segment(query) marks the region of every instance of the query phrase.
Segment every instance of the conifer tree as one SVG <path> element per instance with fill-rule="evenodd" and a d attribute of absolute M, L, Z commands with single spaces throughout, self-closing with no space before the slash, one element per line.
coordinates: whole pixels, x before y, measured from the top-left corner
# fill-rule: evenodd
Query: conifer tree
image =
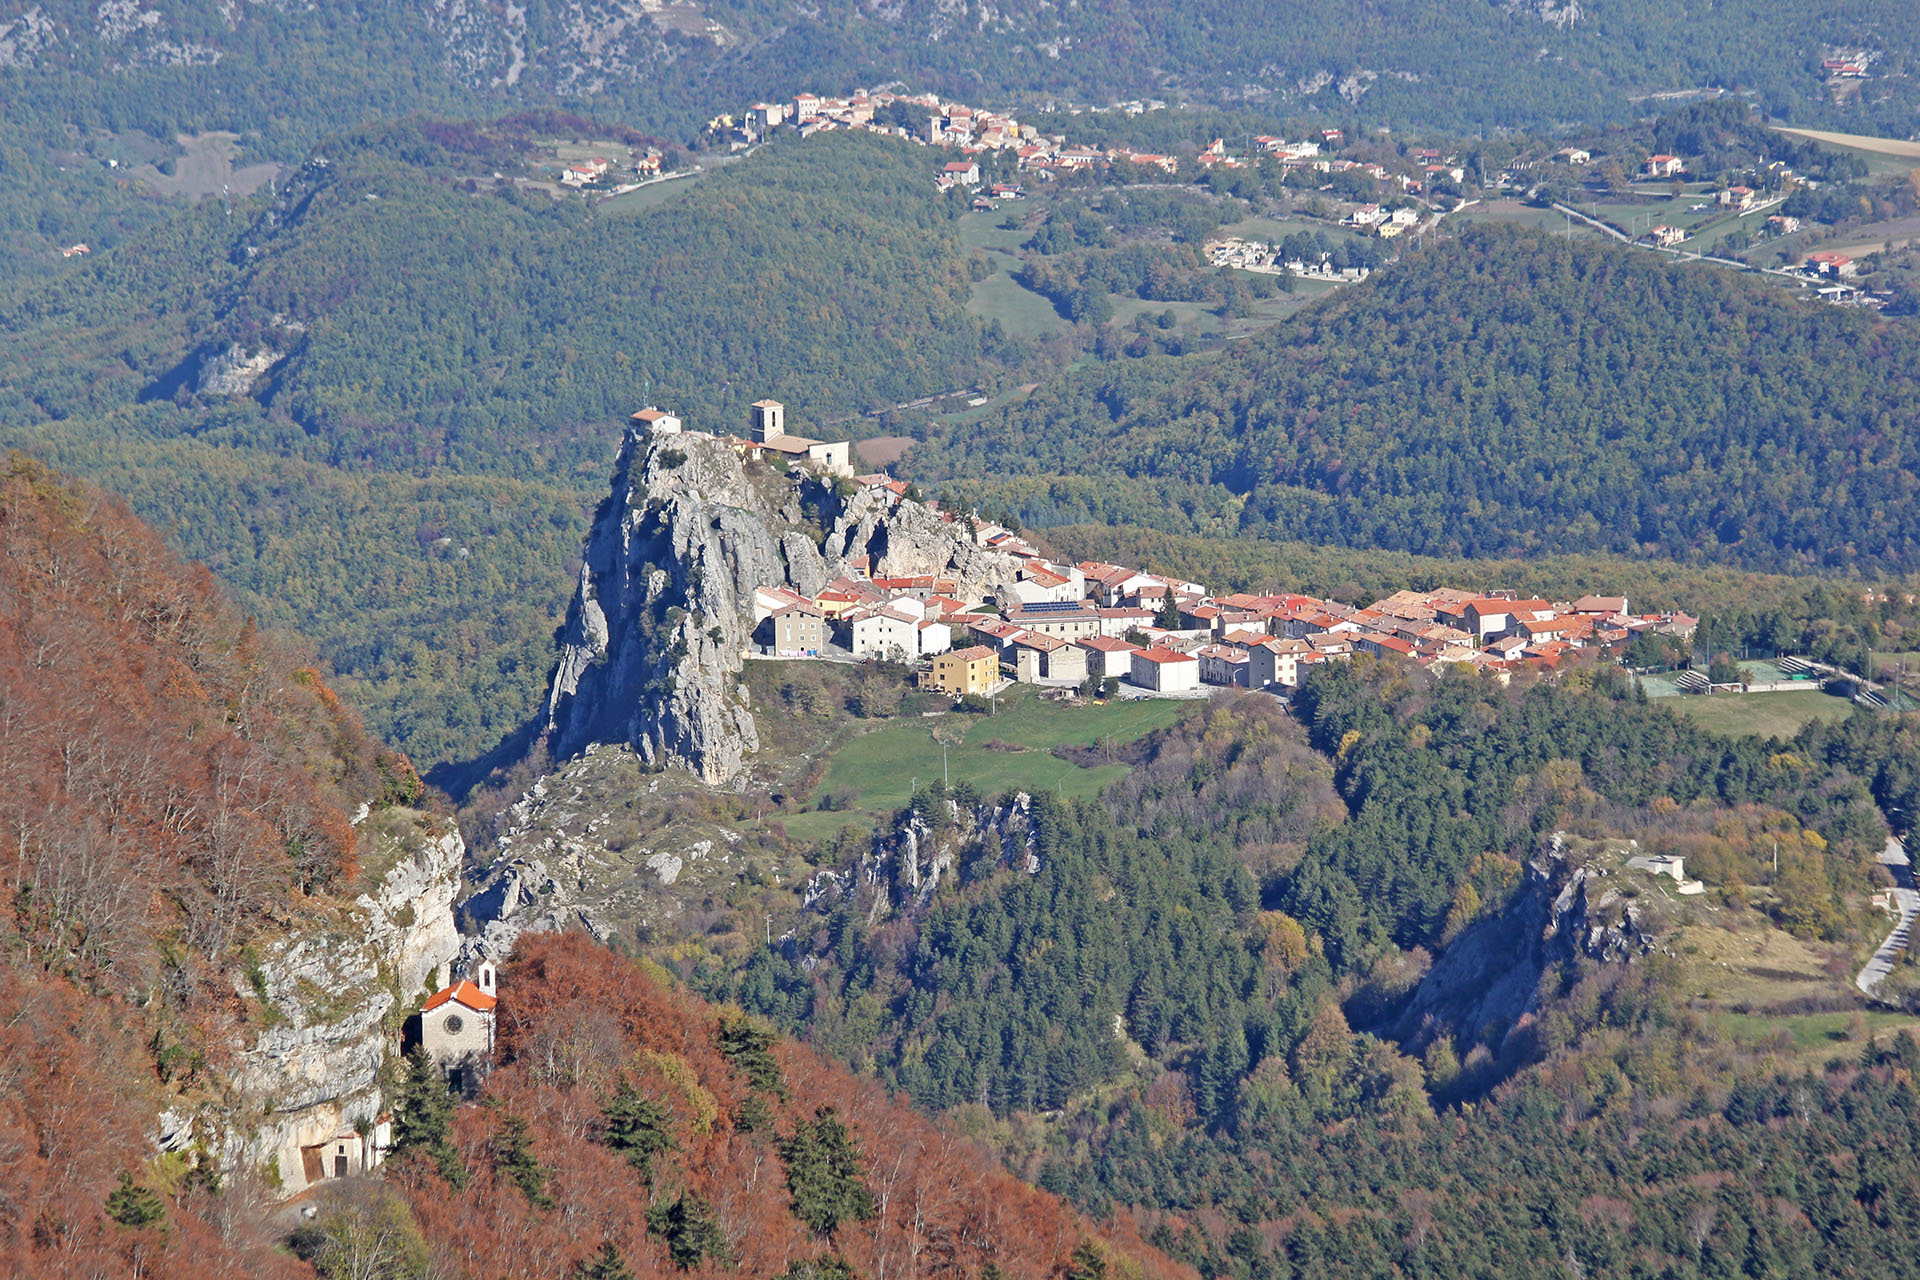
<path fill-rule="evenodd" d="M 873 1197 L 863 1183 L 860 1157 L 852 1138 L 831 1107 L 821 1107 L 812 1122 L 800 1122 L 793 1135 L 781 1143 L 781 1154 L 786 1163 L 794 1213 L 818 1234 L 831 1235 L 844 1222 L 871 1219 L 877 1211 Z"/>
<path fill-rule="evenodd" d="M 545 1188 L 551 1172 L 540 1165 L 533 1153 L 526 1120 L 518 1116 L 506 1116 L 494 1146 L 495 1161 L 502 1174 L 519 1188 L 535 1208 L 550 1208 L 555 1201 Z"/>
<path fill-rule="evenodd" d="M 623 1153 L 630 1164 L 646 1179 L 651 1180 L 653 1157 L 675 1146 L 671 1131 L 671 1114 L 664 1105 L 639 1093 L 631 1084 L 623 1080 L 603 1112 L 607 1125 L 604 1141 L 608 1146 Z"/>
<path fill-rule="evenodd" d="M 147 1188 L 136 1184 L 131 1173 L 122 1171 L 117 1188 L 107 1196 L 107 1214 L 119 1225 L 134 1229 L 141 1229 L 163 1223 L 166 1215 L 165 1204 L 159 1195 Z"/>
<path fill-rule="evenodd" d="M 604 1241 L 598 1252 L 592 1257 L 581 1262 L 574 1271 L 574 1280 L 633 1280 L 633 1274 L 626 1266 L 616 1246 L 610 1241 Z"/>
<path fill-rule="evenodd" d="M 393 1151 L 397 1153 L 409 1150 L 421 1150 L 433 1158 L 443 1178 L 454 1187 L 464 1186 L 468 1175 L 450 1138 L 456 1102 L 441 1070 L 419 1045 L 407 1054 L 407 1073 L 396 1091 L 394 1102 Z"/>

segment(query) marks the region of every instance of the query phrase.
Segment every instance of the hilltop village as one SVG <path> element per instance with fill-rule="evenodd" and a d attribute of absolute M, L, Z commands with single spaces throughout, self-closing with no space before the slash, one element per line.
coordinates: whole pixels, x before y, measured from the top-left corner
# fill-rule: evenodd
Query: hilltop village
<path fill-rule="evenodd" d="M 975 515 L 946 511 L 885 471 L 854 475 L 845 442 L 824 442 L 786 433 L 784 405 L 766 399 L 753 404 L 748 435 L 717 437 L 745 459 L 806 468 L 877 497 L 886 509 L 916 501 L 981 549 L 1009 556 L 1020 565 L 1012 585 L 987 595 L 958 575 L 885 576 L 863 555 L 811 596 L 784 585 L 762 585 L 752 593 L 753 657 L 915 665 L 922 686 L 958 698 L 990 696 L 1009 682 L 1092 690 L 1123 696 L 1202 696 L 1207 687 L 1293 690 L 1313 665 L 1359 654 L 1398 657 L 1426 667 L 1460 663 L 1504 677 L 1518 668 L 1552 669 L 1579 652 L 1619 655 L 1636 634 L 1649 632 L 1688 641 L 1698 620 L 1683 613 L 1633 614 L 1625 596 L 1587 595 L 1569 602 L 1522 598 L 1512 591 L 1477 592 L 1447 587 L 1400 591 L 1364 607 L 1298 594 L 1221 593 L 1201 584 L 1117 564 L 1054 561 L 1015 531 Z M 679 416 L 651 406 L 631 416 L 636 426 L 660 438 L 687 433 Z"/>
<path fill-rule="evenodd" d="M 1236 154 L 1219 138 L 1189 159 L 1121 146 L 1103 147 L 1072 143 L 1064 134 L 1047 134 L 1009 114 L 943 100 L 936 95 L 860 89 L 843 98 L 803 92 L 788 100 L 755 103 L 740 116 L 724 115 L 710 122 L 710 132 L 741 148 L 758 143 L 785 124 L 798 130 L 803 137 L 835 130 L 860 130 L 951 149 L 961 158 L 945 164 L 937 180 L 942 188 L 981 186 L 980 158 L 992 154 L 1009 154 L 1021 172 L 1047 181 L 1067 173 L 1125 165 L 1137 166 L 1145 176 L 1246 169 L 1269 157 L 1283 168 L 1330 174 L 1358 170 L 1381 182 L 1393 178 L 1405 191 L 1418 192 L 1431 180 L 1465 181 L 1467 174 L 1454 158 L 1429 149 L 1416 152 L 1419 172 L 1393 173 L 1383 165 L 1323 154 L 1345 143 L 1342 129 L 1326 128 L 1316 137 L 1293 141 L 1274 135 L 1253 136 L 1249 155 Z M 1025 193 L 1015 184 L 994 184 L 985 195 L 993 199 L 1019 198 Z M 1148 104 L 1132 104 L 1138 112 Z"/>

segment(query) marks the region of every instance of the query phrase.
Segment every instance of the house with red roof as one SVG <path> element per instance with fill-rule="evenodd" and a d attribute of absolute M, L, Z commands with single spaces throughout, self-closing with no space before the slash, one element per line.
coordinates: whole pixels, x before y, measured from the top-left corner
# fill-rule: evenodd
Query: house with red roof
<path fill-rule="evenodd" d="M 1086 653 L 1086 666 L 1088 674 L 1097 678 L 1127 678 L 1131 672 L 1131 655 L 1138 651 L 1139 647 L 1117 637 L 1102 635 L 1083 638 L 1074 643 Z"/>
<path fill-rule="evenodd" d="M 1131 656 L 1130 682 L 1142 687 L 1162 693 L 1196 691 L 1200 686 L 1199 662 L 1196 657 L 1158 646 L 1135 651 Z"/>

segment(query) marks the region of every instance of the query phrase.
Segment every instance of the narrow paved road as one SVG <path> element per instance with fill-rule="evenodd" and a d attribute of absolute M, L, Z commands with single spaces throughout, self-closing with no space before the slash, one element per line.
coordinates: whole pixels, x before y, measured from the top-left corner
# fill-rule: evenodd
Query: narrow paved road
<path fill-rule="evenodd" d="M 1859 989 L 1870 995 L 1891 970 L 1906 948 L 1916 915 L 1920 915 L 1920 889 L 1916 889 L 1913 869 L 1902 842 L 1890 836 L 1878 860 L 1889 868 L 1895 881 L 1894 895 L 1899 914 L 1897 925 L 1855 979 Z"/>

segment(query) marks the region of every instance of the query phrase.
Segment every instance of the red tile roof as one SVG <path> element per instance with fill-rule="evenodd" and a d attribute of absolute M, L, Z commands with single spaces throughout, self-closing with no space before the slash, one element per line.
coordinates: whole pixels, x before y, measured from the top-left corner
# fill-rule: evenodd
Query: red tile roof
<path fill-rule="evenodd" d="M 423 1012 L 431 1011 L 450 1001 L 455 1001 L 471 1009 L 484 1012 L 492 1010 L 497 1003 L 496 997 L 487 994 L 470 981 L 464 979 L 454 985 L 444 989 L 429 998 L 422 1007 Z"/>
<path fill-rule="evenodd" d="M 1136 652 L 1133 656 L 1158 664 L 1185 662 L 1194 662 L 1198 660 L 1191 655 L 1156 646 Z"/>

